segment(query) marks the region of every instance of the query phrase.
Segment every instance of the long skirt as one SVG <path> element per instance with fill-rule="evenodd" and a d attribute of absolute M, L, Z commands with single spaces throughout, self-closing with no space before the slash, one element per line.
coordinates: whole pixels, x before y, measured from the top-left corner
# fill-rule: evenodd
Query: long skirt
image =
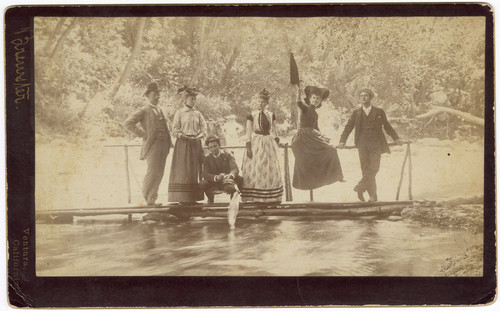
<path fill-rule="evenodd" d="M 171 202 L 195 202 L 204 199 L 204 195 L 199 186 L 199 178 L 201 166 L 202 152 L 201 145 L 199 140 L 191 140 L 179 138 L 175 144 L 172 160 L 168 189 L 168 200 Z"/>
<path fill-rule="evenodd" d="M 327 143 L 321 136 L 319 131 L 309 128 L 300 128 L 293 139 L 291 147 L 295 157 L 294 175 L 292 184 L 294 188 L 305 190 L 315 189 L 325 185 L 331 184 L 335 182 L 343 179 L 342 169 L 336 149 Z"/>
<path fill-rule="evenodd" d="M 255 134 L 252 139 L 252 159 L 245 154 L 243 158 L 242 171 L 243 183 L 241 191 L 241 196 L 243 201 L 260 202 L 281 202 L 283 193 L 283 188 L 281 171 L 279 166 L 278 157 L 278 146 L 272 137 L 268 135 L 259 135 Z"/>

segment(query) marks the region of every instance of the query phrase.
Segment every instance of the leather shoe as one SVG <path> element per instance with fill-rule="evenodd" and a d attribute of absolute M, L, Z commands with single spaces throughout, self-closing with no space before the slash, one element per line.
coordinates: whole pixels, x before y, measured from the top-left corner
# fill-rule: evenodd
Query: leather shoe
<path fill-rule="evenodd" d="M 365 201 L 364 194 L 363 196 L 363 191 L 359 190 L 358 186 L 355 186 L 354 189 L 355 192 L 357 192 L 358 199 L 361 201 Z"/>

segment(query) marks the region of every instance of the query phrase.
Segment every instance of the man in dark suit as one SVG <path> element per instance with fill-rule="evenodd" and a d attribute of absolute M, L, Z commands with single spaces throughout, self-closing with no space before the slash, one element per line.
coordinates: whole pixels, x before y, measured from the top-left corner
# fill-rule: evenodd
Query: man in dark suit
<path fill-rule="evenodd" d="M 231 154 L 220 150 L 220 141 L 218 137 L 214 135 L 209 135 L 206 140 L 205 143 L 211 153 L 204 158 L 202 169 L 202 180 L 199 185 L 200 187 L 206 194 L 208 203 L 214 203 L 214 191 L 221 192 L 226 192 L 232 196 L 236 191 L 235 184 L 240 188 L 243 178 L 238 175 L 239 171 L 234 158 Z"/>
<path fill-rule="evenodd" d="M 359 96 L 362 106 L 354 111 L 349 119 L 341 136 L 338 148 L 340 149 L 344 148 L 348 137 L 355 127 L 355 145 L 357 146 L 362 172 L 362 178 L 353 190 L 358 193 L 358 197 L 361 201 L 365 201 L 363 194 L 366 190 L 370 197 L 369 201 L 377 201 L 376 175 L 379 169 L 381 156 L 382 153 L 390 153 L 387 141 L 381 127 L 383 127 L 386 133 L 392 137 L 396 143 L 401 144 L 402 143 L 395 131 L 389 123 L 383 109 L 372 106 L 371 101 L 375 94 L 369 89 L 366 88 L 359 91 Z"/>
<path fill-rule="evenodd" d="M 160 206 L 162 203 L 155 203 L 158 196 L 158 190 L 163 177 L 167 157 L 172 144 L 168 123 L 162 111 L 158 106 L 159 98 L 159 93 L 158 84 L 153 82 L 148 85 L 145 95 L 148 99 L 148 103 L 138 110 L 125 121 L 124 125 L 127 130 L 137 136 L 142 137 L 143 141 L 140 157 L 141 160 L 146 159 L 148 165 L 147 172 L 144 178 L 142 192 L 144 198 L 148 206 Z M 136 125 L 140 123 L 139 127 Z"/>

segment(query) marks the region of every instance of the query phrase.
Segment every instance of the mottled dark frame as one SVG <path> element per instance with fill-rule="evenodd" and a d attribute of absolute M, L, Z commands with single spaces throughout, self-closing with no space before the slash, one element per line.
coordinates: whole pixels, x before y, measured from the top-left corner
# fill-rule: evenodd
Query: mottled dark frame
<path fill-rule="evenodd" d="M 28 265 L 25 270 L 17 270 L 17 278 L 13 279 L 14 257 L 9 253 L 8 266 L 9 286 L 8 293 L 10 304 L 17 307 L 157 307 L 248 306 L 331 306 L 347 305 L 356 306 L 367 305 L 406 306 L 433 305 L 476 305 L 492 303 L 496 295 L 495 196 L 495 144 L 493 107 L 494 103 L 493 13 L 489 6 L 481 4 L 450 4 L 286 5 L 248 5 L 144 6 L 18 6 L 9 8 L 5 13 L 6 121 L 8 232 L 9 248 L 11 252 L 14 241 L 23 241 L 23 236 L 28 242 Z M 23 75 L 30 81 L 24 90 L 26 96 L 20 96 L 20 85 L 15 84 L 20 71 L 16 64 L 16 50 L 12 41 L 32 35 L 33 17 L 38 16 L 111 16 L 115 17 L 158 16 L 181 16 L 251 16 L 274 17 L 353 16 L 482 16 L 486 17 L 485 76 L 484 226 L 484 244 L 483 277 L 242 277 L 37 277 L 35 269 L 35 231 L 34 170 L 35 166 L 34 111 L 34 64 L 33 39 L 23 52 Z M 21 54 L 17 53 L 17 62 Z"/>

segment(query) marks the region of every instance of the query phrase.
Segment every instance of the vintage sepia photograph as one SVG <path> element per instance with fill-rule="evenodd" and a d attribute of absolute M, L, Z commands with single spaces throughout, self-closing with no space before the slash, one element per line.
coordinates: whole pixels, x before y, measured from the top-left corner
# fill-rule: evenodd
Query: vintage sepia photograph
<path fill-rule="evenodd" d="M 31 264 L 37 279 L 124 277 L 243 277 L 247 279 L 356 277 L 437 278 L 446 282 L 459 278 L 483 279 L 487 271 L 485 214 L 496 208 L 486 204 L 485 177 L 487 154 L 489 114 L 493 113 L 493 102 L 487 102 L 489 61 L 487 16 L 420 14 L 405 16 L 378 14 L 335 14 L 299 16 L 291 5 L 286 14 L 239 15 L 233 14 L 150 14 L 131 14 L 103 16 L 88 14 L 34 14 L 24 37 L 22 28 L 8 45 L 20 53 L 31 44 L 32 82 L 23 84 L 25 76 L 17 74 L 16 100 L 31 96 L 34 155 L 32 226 L 19 232 L 18 245 L 28 236 L 34 239 Z M 179 306 L 197 305 L 185 300 Z M 251 301 L 240 305 L 261 305 Z"/>
<path fill-rule="evenodd" d="M 36 164 L 35 187 L 37 248 L 36 269 L 38 276 L 192 275 L 197 276 L 482 276 L 483 230 L 484 71 L 485 17 L 321 17 L 317 18 L 161 17 L 114 18 L 38 17 L 34 19 L 35 63 L 35 120 Z"/>

